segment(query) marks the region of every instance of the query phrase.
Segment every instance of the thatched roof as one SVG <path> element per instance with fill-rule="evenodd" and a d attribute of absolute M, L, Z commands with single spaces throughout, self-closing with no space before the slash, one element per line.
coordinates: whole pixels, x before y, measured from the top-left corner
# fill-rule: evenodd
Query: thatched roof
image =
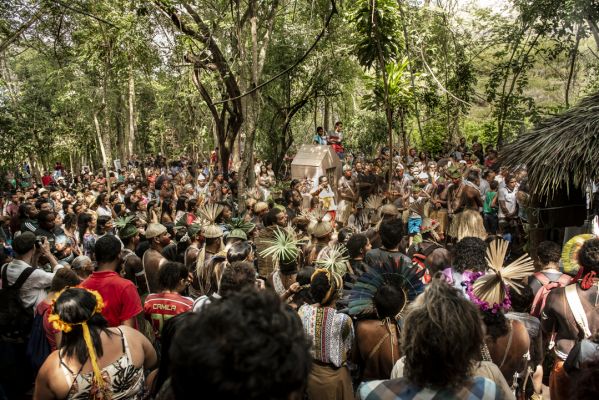
<path fill-rule="evenodd" d="M 529 132 L 522 135 L 514 142 L 504 147 L 501 152 L 503 164 L 512 167 L 525 164 L 528 170 L 530 192 L 538 195 L 551 197 L 560 188 L 565 188 L 569 193 L 571 184 L 578 188 L 583 188 L 590 181 L 599 178 L 599 92 L 585 98 L 577 105 L 571 108 L 560 115 L 546 119 Z"/>

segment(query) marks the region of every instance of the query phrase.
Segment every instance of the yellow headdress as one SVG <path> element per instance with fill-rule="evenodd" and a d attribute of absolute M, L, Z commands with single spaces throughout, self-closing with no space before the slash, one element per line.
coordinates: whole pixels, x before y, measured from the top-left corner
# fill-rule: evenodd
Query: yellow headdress
<path fill-rule="evenodd" d="M 81 325 L 83 333 L 83 337 L 87 347 L 91 364 L 93 369 L 94 381 L 100 390 L 100 392 L 104 392 L 105 383 L 102 377 L 101 371 L 98 365 L 96 352 L 93 343 L 87 322 L 95 315 L 101 313 L 104 307 L 104 302 L 102 296 L 96 291 L 83 288 L 79 288 L 87 291 L 93 295 L 97 301 L 94 309 L 87 320 L 71 323 L 63 321 L 59 315 L 54 310 L 56 302 L 65 291 L 72 288 L 67 287 L 60 292 L 52 304 L 52 311 L 47 320 L 52 324 L 52 326 L 56 329 L 66 333 L 71 332 L 74 326 Z"/>

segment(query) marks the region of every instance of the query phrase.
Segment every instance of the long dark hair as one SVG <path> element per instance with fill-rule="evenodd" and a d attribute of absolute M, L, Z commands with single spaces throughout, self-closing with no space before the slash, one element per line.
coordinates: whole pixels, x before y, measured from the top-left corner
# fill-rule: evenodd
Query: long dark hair
<path fill-rule="evenodd" d="M 163 214 L 167 213 L 168 214 L 170 215 L 171 214 L 173 210 L 172 203 L 170 200 L 167 199 L 162 202 L 160 215 L 160 219 L 162 219 Z"/>
<path fill-rule="evenodd" d="M 102 235 L 106 233 L 105 229 L 108 222 L 112 220 L 112 218 L 108 216 L 99 216 L 97 220 L 96 230 L 96 234 L 98 235 Z"/>
<path fill-rule="evenodd" d="M 91 214 L 87 213 L 81 213 L 78 218 L 79 238 L 80 242 L 83 242 L 83 238 L 90 224 L 93 217 Z"/>
<path fill-rule="evenodd" d="M 175 211 L 186 211 L 186 203 L 188 199 L 184 196 L 180 196 L 182 197 L 179 197 L 176 204 Z"/>
<path fill-rule="evenodd" d="M 102 204 L 104 201 L 107 195 L 106 193 L 102 192 L 96 198 L 94 204 L 98 206 L 102 206 Z"/>
<path fill-rule="evenodd" d="M 96 305 L 96 298 L 92 293 L 82 288 L 68 288 L 57 299 L 53 309 L 54 313 L 58 314 L 61 320 L 70 324 L 79 324 L 85 321 L 89 328 L 92 342 L 98 358 L 102 357 L 103 351 L 100 335 L 103 332 L 109 335 L 114 334 L 108 330 L 108 324 L 104 317 L 99 313 L 94 313 Z M 72 330 L 69 332 L 63 332 L 60 348 L 67 357 L 74 357 L 83 365 L 89 357 L 89 355 L 83 335 L 83 329 L 81 325 L 72 325 Z"/>
<path fill-rule="evenodd" d="M 78 218 L 76 214 L 72 213 L 67 213 L 64 218 L 64 226 L 68 229 L 74 228 L 77 226 L 78 222 L 77 223 Z"/>

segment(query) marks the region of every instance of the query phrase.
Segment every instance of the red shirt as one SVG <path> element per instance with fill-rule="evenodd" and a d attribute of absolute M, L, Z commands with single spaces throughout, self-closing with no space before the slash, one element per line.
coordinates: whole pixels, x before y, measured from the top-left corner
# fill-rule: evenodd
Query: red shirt
<path fill-rule="evenodd" d="M 145 318 L 151 323 L 155 334 L 157 338 L 160 338 L 160 333 L 166 320 L 184 312 L 190 311 L 193 306 L 193 300 L 176 293 L 160 293 L 156 294 L 149 294 L 146 298 L 144 309 Z"/>
<path fill-rule="evenodd" d="M 102 314 L 107 321 L 110 327 L 118 327 L 125 321 L 134 317 L 142 311 L 141 300 L 135 285 L 130 281 L 121 277 L 120 275 L 113 271 L 95 271 L 80 285 L 85 288 L 97 291 L 101 294 L 105 305 Z"/>
<path fill-rule="evenodd" d="M 43 321 L 43 326 L 45 333 L 46 337 L 51 348 L 51 351 L 55 351 L 57 348 L 56 343 L 56 339 L 55 335 L 60 331 L 55 329 L 48 320 L 50 314 L 51 304 L 45 300 L 40 302 L 36 308 L 35 313 L 37 315 L 42 315 Z"/>
<path fill-rule="evenodd" d="M 41 178 L 43 186 L 49 186 L 52 181 L 52 176 L 48 175 L 45 175 Z"/>

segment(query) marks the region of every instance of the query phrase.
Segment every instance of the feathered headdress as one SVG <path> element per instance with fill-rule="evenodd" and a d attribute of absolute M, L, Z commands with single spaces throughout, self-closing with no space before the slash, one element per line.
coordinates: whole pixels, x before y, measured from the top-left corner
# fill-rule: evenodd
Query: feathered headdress
<path fill-rule="evenodd" d="M 138 229 L 135 223 L 137 218 L 133 215 L 128 216 L 116 218 L 115 225 L 117 229 L 118 236 L 123 239 L 132 237 L 139 233 Z"/>
<path fill-rule="evenodd" d="M 422 198 L 419 198 L 419 199 L 415 201 L 411 204 L 409 206 L 409 212 L 414 213 L 420 216 L 420 217 L 424 217 L 425 215 L 425 210 L 426 200 Z"/>
<path fill-rule="evenodd" d="M 349 261 L 347 248 L 341 244 L 336 244 L 323 250 L 318 258 L 315 262 L 315 265 L 320 268 L 324 268 L 342 276 L 348 271 L 348 263 Z"/>
<path fill-rule="evenodd" d="M 509 294 L 509 290 L 513 288 L 518 294 L 524 285 L 520 282 L 525 278 L 534 273 L 534 264 L 527 253 L 505 267 L 503 265 L 508 248 L 509 243 L 501 239 L 497 239 L 490 244 L 487 250 L 487 261 L 489 268 L 493 271 L 483 275 L 480 273 L 475 274 L 467 284 L 467 293 L 472 301 L 476 304 L 484 311 L 490 311 L 495 314 L 501 309 L 509 309 L 511 305 Z"/>
<path fill-rule="evenodd" d="M 309 234 L 313 235 L 317 238 L 321 238 L 327 235 L 333 231 L 333 226 L 331 222 L 331 217 L 329 213 L 325 210 L 321 208 L 317 208 L 310 211 L 303 211 L 299 214 L 303 217 L 306 218 L 310 221 L 307 230 Z"/>
<path fill-rule="evenodd" d="M 208 204 L 202 206 L 198 208 L 198 213 L 201 218 L 211 223 L 215 223 L 214 222 L 223 210 L 223 207 L 219 204 Z"/>
<path fill-rule="evenodd" d="M 422 282 L 422 277 L 424 273 L 424 269 L 414 268 L 408 261 L 401 259 L 394 260 L 390 259 L 385 263 L 370 266 L 366 272 L 359 277 L 346 297 L 344 301 L 347 305 L 349 314 L 353 316 L 368 317 L 372 318 L 377 315 L 374 299 L 379 289 L 386 285 L 393 286 L 404 293 L 405 302 L 398 314 L 404 310 L 408 302 L 412 301 L 424 290 L 424 286 Z"/>
<path fill-rule="evenodd" d="M 253 188 L 251 189 L 246 191 L 244 195 L 246 200 L 248 199 L 252 199 L 256 201 L 261 201 L 262 199 L 262 194 L 257 188 Z"/>
<path fill-rule="evenodd" d="M 297 259 L 299 252 L 298 246 L 300 241 L 286 229 L 277 228 L 274 232 L 274 240 L 264 241 L 271 246 L 266 248 L 259 253 L 261 257 L 272 257 L 275 263 L 280 261 L 287 262 Z"/>
<path fill-rule="evenodd" d="M 203 228 L 203 233 L 204 237 L 209 238 L 215 238 L 222 237 L 223 233 L 221 228 L 215 224 L 215 221 L 222 212 L 224 208 L 218 204 L 208 204 L 202 206 L 198 208 L 198 213 L 201 218 L 207 222 Z"/>
<path fill-rule="evenodd" d="M 364 208 L 367 209 L 377 211 L 383 204 L 384 197 L 379 195 L 370 195 L 364 203 Z"/>
<path fill-rule="evenodd" d="M 256 225 L 254 223 L 247 221 L 242 216 L 238 218 L 232 218 L 230 225 L 229 223 L 230 232 L 226 238 L 238 238 L 243 240 L 247 240 L 247 235 L 254 229 Z"/>

